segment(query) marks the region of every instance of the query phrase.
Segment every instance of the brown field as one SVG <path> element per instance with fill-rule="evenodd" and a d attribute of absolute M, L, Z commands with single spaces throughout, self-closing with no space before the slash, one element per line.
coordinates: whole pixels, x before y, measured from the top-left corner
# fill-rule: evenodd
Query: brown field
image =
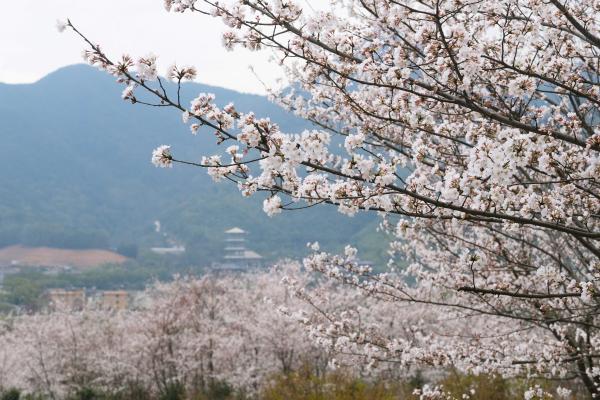
<path fill-rule="evenodd" d="M 126 261 L 127 257 L 121 255 L 107 250 L 96 249 L 80 250 L 76 250 L 42 247 L 26 247 L 18 245 L 0 248 L 0 266 L 8 266 L 12 265 L 27 266 L 68 266 L 82 268 L 91 267 L 107 263 L 121 263 Z"/>

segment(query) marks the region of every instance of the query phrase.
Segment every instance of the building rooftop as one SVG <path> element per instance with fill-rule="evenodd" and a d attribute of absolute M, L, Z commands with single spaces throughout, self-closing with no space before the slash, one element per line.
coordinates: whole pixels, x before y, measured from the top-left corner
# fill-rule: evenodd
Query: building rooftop
<path fill-rule="evenodd" d="M 225 231 L 225 233 L 230 234 L 242 234 L 247 232 L 238 227 L 234 227 L 230 229 Z"/>
<path fill-rule="evenodd" d="M 175 246 L 173 247 L 152 247 L 150 250 L 155 253 L 164 255 L 165 254 L 180 254 L 184 253 L 186 249 L 185 248 L 184 246 Z"/>

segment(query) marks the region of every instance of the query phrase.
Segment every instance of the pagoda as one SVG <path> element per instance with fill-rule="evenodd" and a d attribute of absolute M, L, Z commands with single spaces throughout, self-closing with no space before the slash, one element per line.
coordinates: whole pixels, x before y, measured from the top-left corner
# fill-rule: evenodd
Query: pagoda
<path fill-rule="evenodd" d="M 225 246 L 224 250 L 223 263 L 220 267 L 221 269 L 238 270 L 245 270 L 251 268 L 259 267 L 261 264 L 262 256 L 246 247 L 247 239 L 247 232 L 239 227 L 234 227 L 225 231 Z"/>

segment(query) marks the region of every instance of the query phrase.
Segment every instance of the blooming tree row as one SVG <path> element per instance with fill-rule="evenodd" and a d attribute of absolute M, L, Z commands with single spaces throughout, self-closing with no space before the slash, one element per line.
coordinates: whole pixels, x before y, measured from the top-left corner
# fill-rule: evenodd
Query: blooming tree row
<path fill-rule="evenodd" d="M 417 373 L 425 372 L 426 381 L 434 382 L 446 375 L 446 365 L 429 358 L 423 370 L 424 357 L 430 357 L 442 343 L 428 333 L 431 329 L 446 330 L 469 336 L 472 331 L 461 326 L 453 316 L 432 314 L 421 306 L 408 308 L 398 316 L 389 302 L 371 298 L 363 299 L 360 290 L 349 290 L 333 281 L 320 278 L 294 263 L 284 263 L 268 271 L 234 275 L 177 278 L 171 283 L 156 283 L 137 297 L 132 308 L 125 311 L 90 308 L 75 312 L 67 307 L 47 313 L 13 316 L 3 321 L 0 327 L 0 391 L 17 388 L 27 393 L 54 399 L 66 398 L 90 389 L 113 395 L 130 396 L 137 392 L 148 398 L 162 398 L 177 390 L 186 398 L 208 392 L 217 385 L 224 383 L 254 398 L 273 376 L 308 369 L 316 376 L 323 376 L 334 367 L 353 375 L 390 382 L 406 382 Z M 391 340 L 398 350 L 411 343 L 411 353 L 392 363 L 381 359 L 381 344 Z M 442 387 L 426 384 L 414 392 L 422 399 L 456 399 Z M 543 338 L 528 335 L 530 352 L 538 351 L 544 346 Z M 570 399 L 570 390 L 558 386 L 556 393 Z M 550 394 L 535 385 L 530 393 Z M 509 347 L 504 351 L 526 351 Z M 451 345 L 453 337 L 449 335 L 447 345 Z M 412 363 L 416 368 L 401 368 Z M 467 398 L 472 393 L 465 387 Z M 456 354 L 467 349 L 458 348 Z"/>
<path fill-rule="evenodd" d="M 390 233 L 390 271 L 379 275 L 360 263 L 352 247 L 340 256 L 316 250 L 304 265 L 389 304 L 380 318 L 400 320 L 416 312 L 437 316 L 436 324 L 416 324 L 412 338 L 396 337 L 384 323 L 365 328 L 355 314 L 341 313 L 330 315 L 330 325 L 310 325 L 311 334 L 364 357 L 365 363 L 456 365 L 466 371 L 549 377 L 580 382 L 592 398 L 600 395 L 600 322 L 598 318 L 600 266 L 600 156 L 599 106 L 600 102 L 600 0 L 349 0 L 337 2 L 326 11 L 308 12 L 295 0 L 234 0 L 226 3 L 207 0 L 165 0 L 166 10 L 219 17 L 227 28 L 222 38 L 226 48 L 268 49 L 275 54 L 288 77 L 289 88 L 271 91 L 272 99 L 314 124 L 315 130 L 285 134 L 270 118 L 239 112 L 232 103 L 220 109 L 211 94 L 200 93 L 189 105 L 181 102 L 182 81 L 194 79 L 196 72 L 192 67 L 172 66 L 165 75 L 177 85 L 171 92 L 158 75 L 155 56 L 112 59 L 68 22 L 65 26 L 88 42 L 85 60 L 114 75 L 125 87 L 123 98 L 131 102 L 177 109 L 194 134 L 214 134 L 219 143 L 229 144 L 221 155 L 203 155 L 201 160 L 181 160 L 169 146 L 157 147 L 151 159 L 160 168 L 182 163 L 205 167 L 214 179 L 235 181 L 244 196 L 267 192 L 264 209 L 271 216 L 288 209 L 331 204 L 350 216 L 364 209 L 381 213 L 383 229 Z M 150 103 L 139 91 L 152 93 L 157 103 Z M 343 138 L 343 150 L 335 149 L 336 137 Z M 408 259 L 408 268 L 399 269 L 401 259 Z M 301 286 L 290 287 L 303 297 Z"/>
<path fill-rule="evenodd" d="M 147 389 L 150 395 L 162 395 L 177 387 L 185 388 L 189 395 L 206 390 L 213 384 L 224 381 L 238 388 L 251 392 L 260 388 L 272 374 L 291 372 L 306 364 L 321 374 L 330 360 L 329 349 L 317 347 L 306 336 L 300 325 L 291 323 L 285 313 L 270 305 L 302 307 L 279 282 L 283 276 L 281 271 L 240 276 L 208 276 L 201 278 L 179 278 L 170 283 L 157 283 L 146 291 L 136 302 L 137 306 L 130 310 L 118 312 L 89 309 L 79 312 L 66 310 L 43 314 L 17 316 L 4 321 L 0 333 L 0 389 L 15 387 L 30 393 L 46 395 L 50 398 L 63 398 L 85 388 L 99 389 L 111 394 L 137 387 Z M 285 270 L 301 281 L 308 279 L 307 274 L 299 272 L 297 265 L 292 265 Z"/>

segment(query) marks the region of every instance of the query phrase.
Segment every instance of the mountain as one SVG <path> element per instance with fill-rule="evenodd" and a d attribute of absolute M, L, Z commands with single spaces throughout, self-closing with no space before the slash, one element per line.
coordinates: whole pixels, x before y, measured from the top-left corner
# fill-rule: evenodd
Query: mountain
<path fill-rule="evenodd" d="M 237 225 L 249 231 L 250 247 L 272 260 L 283 257 L 297 257 L 305 253 L 306 242 L 317 240 L 326 248 L 337 251 L 345 243 L 362 243 L 372 258 L 379 258 L 382 249 L 375 233 L 376 217 L 363 213 L 351 218 L 341 215 L 332 207 L 319 207 L 286 213 L 270 218 L 262 212 L 262 196 L 244 199 L 233 184 L 214 184 L 202 169 L 177 165 L 172 169 L 156 169 L 150 162 L 150 153 L 160 144 L 170 144 L 179 158 L 197 161 L 201 156 L 220 152 L 210 132 L 202 129 L 195 137 L 181 121 L 180 114 L 171 110 L 129 104 L 119 99 L 122 87 L 114 82 L 114 78 L 85 65 L 75 65 L 60 69 L 32 84 L 0 84 L 0 151 L 0 247 L 13 244 L 38 245 L 73 248 L 110 247 L 133 244 L 144 247 L 159 244 L 160 237 L 154 232 L 154 220 L 160 220 L 164 233 L 186 244 L 193 262 L 203 263 L 220 257 L 224 229 Z M 296 132 L 310 126 L 260 96 L 245 94 L 221 88 L 191 83 L 185 85 L 183 91 L 186 101 L 202 92 L 215 93 L 218 105 L 234 102 L 240 111 L 254 111 L 259 116 L 268 116 L 287 132 Z"/>

